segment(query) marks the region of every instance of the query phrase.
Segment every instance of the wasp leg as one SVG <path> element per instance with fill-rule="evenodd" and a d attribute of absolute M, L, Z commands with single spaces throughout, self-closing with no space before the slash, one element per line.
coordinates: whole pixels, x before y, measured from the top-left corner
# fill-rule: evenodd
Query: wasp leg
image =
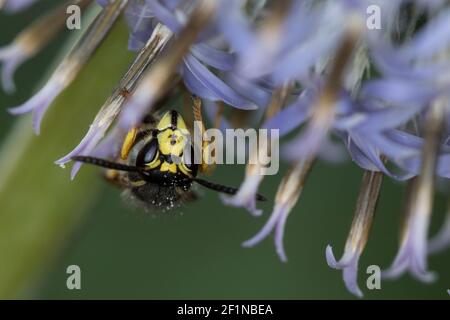
<path fill-rule="evenodd" d="M 138 127 L 132 127 L 134 128 L 130 129 L 125 138 L 121 149 L 120 156 L 122 160 L 126 160 L 132 148 L 135 144 L 138 131 Z"/>
<path fill-rule="evenodd" d="M 120 153 L 120 157 L 122 160 L 126 160 L 132 148 L 139 142 L 146 137 L 151 133 L 151 129 L 146 129 L 142 130 L 137 127 L 133 127 L 127 134 L 122 145 L 121 151 Z"/>
<path fill-rule="evenodd" d="M 147 183 L 145 181 L 140 179 L 136 180 L 131 180 L 129 174 L 130 173 L 127 173 L 112 169 L 107 169 L 103 175 L 103 176 L 108 182 L 120 188 L 132 188 L 139 187 L 145 184 Z"/>
<path fill-rule="evenodd" d="M 104 172 L 103 176 L 105 180 L 114 185 L 121 188 L 126 188 L 130 186 L 130 184 L 127 178 L 126 179 L 126 174 L 117 170 L 109 169 Z"/>
<path fill-rule="evenodd" d="M 195 120 L 194 119 L 191 113 L 192 109 L 192 94 L 187 91 L 187 89 L 183 91 L 182 100 L 182 110 L 184 114 L 184 118 L 186 126 L 188 130 L 191 134 L 193 137 L 194 130 L 193 125 Z"/>
<path fill-rule="evenodd" d="M 201 109 L 201 99 L 196 96 L 193 96 L 193 110 L 194 120 L 196 125 L 200 125 L 200 128 L 197 129 L 200 130 L 202 141 L 202 162 L 199 166 L 199 171 L 202 173 L 211 173 L 215 166 L 211 164 L 211 154 L 210 149 L 212 144 L 207 141 L 203 140 L 203 134 L 206 129 L 203 121 Z"/>

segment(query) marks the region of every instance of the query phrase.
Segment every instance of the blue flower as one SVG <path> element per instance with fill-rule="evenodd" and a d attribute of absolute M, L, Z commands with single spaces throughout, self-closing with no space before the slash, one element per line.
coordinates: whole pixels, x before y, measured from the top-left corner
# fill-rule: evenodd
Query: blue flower
<path fill-rule="evenodd" d="M 343 278 L 348 290 L 357 296 L 362 298 L 363 294 L 358 285 L 357 280 L 358 262 L 366 244 L 371 227 L 383 178 L 383 173 L 371 171 L 366 171 L 364 175 L 360 193 L 358 197 L 356 210 L 351 229 L 345 246 L 345 250 L 342 257 L 338 262 L 335 258 L 332 247 L 329 244 L 326 249 L 326 257 L 328 265 L 333 268 L 343 270 Z"/>
<path fill-rule="evenodd" d="M 40 124 L 45 112 L 55 98 L 70 84 L 93 53 L 100 44 L 126 5 L 126 1 L 117 1 L 106 7 L 97 17 L 93 23 L 80 40 L 79 42 L 58 66 L 42 89 L 26 102 L 20 106 L 9 109 L 12 114 L 21 114 L 33 111 L 33 125 L 36 133 L 40 132 Z M 85 6 L 91 1 L 86 1 Z M 59 17 L 61 13 L 59 10 Z"/>
<path fill-rule="evenodd" d="M 408 203 L 400 248 L 392 266 L 383 273 L 387 277 L 396 277 L 408 270 L 421 281 L 431 281 L 435 277 L 427 268 L 427 256 L 450 246 L 450 216 L 436 237 L 429 239 L 428 233 L 436 179 L 450 179 L 450 138 L 448 109 L 450 94 L 450 11 L 443 0 L 363 0 L 321 1 L 305 0 L 277 1 L 270 5 L 266 1 L 224 0 L 148 0 L 96 1 L 104 8 L 79 42 L 63 61 L 40 91 L 23 105 L 10 111 L 16 114 L 33 111 L 35 131 L 39 132 L 40 121 L 50 104 L 74 79 L 121 14 L 125 15 L 130 31 L 128 48 L 136 53 L 136 58 L 112 94 L 105 102 L 84 138 L 74 150 L 56 162 L 63 167 L 75 155 L 115 157 L 117 143 L 130 128 L 137 125 L 174 86 L 180 88 L 203 99 L 206 116 L 221 129 L 235 126 L 234 120 L 223 115 L 218 104 L 232 107 L 231 114 L 251 109 L 248 124 L 265 129 L 278 129 L 282 142 L 282 158 L 291 165 L 280 182 L 271 214 L 263 228 L 242 246 L 252 247 L 274 232 L 276 251 L 282 261 L 288 261 L 283 242 L 285 224 L 299 199 L 316 160 L 341 161 L 348 157 L 365 171 L 351 227 L 342 258 L 337 260 L 330 245 L 325 249 L 328 266 L 342 271 L 344 282 L 351 293 L 362 297 L 357 281 L 359 260 L 368 239 L 383 176 L 405 182 L 410 186 Z M 0 60 L 3 64 L 2 83 L 6 91 L 14 90 L 13 75 L 15 69 L 50 41 L 51 37 L 28 37 L 39 29 L 40 22 L 59 15 L 56 11 L 26 30 L 9 46 L 0 49 Z M 246 209 L 255 217 L 264 214 L 255 201 L 255 196 L 264 180 L 262 165 L 248 164 L 242 185 L 236 195 L 222 199 L 225 204 Z M 366 24 L 369 5 L 378 7 L 382 15 L 379 30 L 370 30 Z M 33 1 L 6 1 L 3 6 L 10 11 L 24 7 Z M 268 146 L 261 146 L 250 155 L 254 158 Z M 72 166 L 72 179 L 80 169 L 80 163 Z M 55 24 L 53 35 L 59 30 Z"/>
<path fill-rule="evenodd" d="M 2 9 L 9 13 L 14 13 L 25 9 L 34 4 L 37 0 L 3 0 L 1 1 L 0 2 L 0 9 Z"/>
<path fill-rule="evenodd" d="M 22 63 L 31 58 L 58 35 L 66 25 L 65 21 L 66 5 L 62 5 L 57 7 L 47 14 L 39 18 L 27 28 L 21 32 L 11 44 L 0 49 L 0 60 L 3 64 L 1 79 L 2 86 L 6 92 L 11 93 L 15 90 L 15 85 L 13 79 L 15 71 Z M 84 0 L 77 3 L 81 8 L 85 8 L 91 1 L 89 0 Z M 19 4 L 19 1 L 14 4 Z"/>

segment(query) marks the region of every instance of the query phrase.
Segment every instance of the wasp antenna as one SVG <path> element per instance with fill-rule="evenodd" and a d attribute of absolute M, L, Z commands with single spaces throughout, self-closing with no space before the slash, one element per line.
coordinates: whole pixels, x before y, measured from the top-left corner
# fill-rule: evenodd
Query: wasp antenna
<path fill-rule="evenodd" d="M 82 162 L 84 163 L 102 167 L 121 171 L 136 172 L 141 172 L 144 171 L 140 168 L 135 166 L 131 166 L 123 164 L 117 163 L 102 159 L 93 157 L 85 156 L 75 156 L 71 158 L 74 161 Z"/>
<path fill-rule="evenodd" d="M 196 178 L 192 180 L 205 187 L 218 192 L 227 194 L 231 195 L 235 195 L 238 191 L 238 189 L 233 187 L 223 186 L 225 185 L 218 184 L 201 179 Z M 256 200 L 261 201 L 265 201 L 267 200 L 264 196 L 260 194 L 256 194 Z"/>

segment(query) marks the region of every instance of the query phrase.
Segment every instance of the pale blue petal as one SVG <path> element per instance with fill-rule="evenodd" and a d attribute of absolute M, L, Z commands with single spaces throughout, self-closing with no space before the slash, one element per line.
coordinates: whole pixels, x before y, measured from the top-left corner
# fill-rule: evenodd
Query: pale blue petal
<path fill-rule="evenodd" d="M 235 56 L 232 54 L 222 50 L 213 47 L 205 43 L 200 43 L 192 46 L 190 50 L 191 54 L 199 60 L 205 64 L 212 67 L 222 71 L 226 71 L 230 70 L 234 67 L 235 61 Z"/>
<path fill-rule="evenodd" d="M 183 59 L 185 67 L 192 73 L 191 86 L 193 81 L 200 83 L 197 87 L 202 87 L 207 89 L 211 92 L 205 96 L 198 95 L 204 99 L 213 98 L 212 100 L 217 100 L 219 99 L 226 103 L 239 109 L 250 110 L 256 109 L 256 106 L 238 94 L 231 88 L 203 65 L 195 58 L 190 54 Z"/>

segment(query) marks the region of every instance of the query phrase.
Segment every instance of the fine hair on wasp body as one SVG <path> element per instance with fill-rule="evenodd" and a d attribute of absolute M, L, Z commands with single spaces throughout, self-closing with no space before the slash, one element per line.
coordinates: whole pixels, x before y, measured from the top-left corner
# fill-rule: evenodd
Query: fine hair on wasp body
<path fill-rule="evenodd" d="M 238 189 L 207 181 L 197 177 L 198 173 L 208 171 L 207 163 L 196 163 L 193 158 L 193 145 L 189 131 L 181 115 L 176 110 L 169 110 L 159 120 L 149 115 L 142 124 L 131 129 L 125 137 L 118 157 L 113 161 L 86 156 L 75 156 L 73 160 L 95 165 L 109 169 L 104 173 L 107 180 L 124 189 L 124 197 L 132 200 L 134 204 L 145 209 L 167 211 L 177 207 L 186 202 L 196 199 L 197 195 L 192 188 L 194 182 L 206 188 L 222 193 L 233 195 L 237 193 Z M 258 194 L 255 199 L 262 201 L 266 199 Z"/>

